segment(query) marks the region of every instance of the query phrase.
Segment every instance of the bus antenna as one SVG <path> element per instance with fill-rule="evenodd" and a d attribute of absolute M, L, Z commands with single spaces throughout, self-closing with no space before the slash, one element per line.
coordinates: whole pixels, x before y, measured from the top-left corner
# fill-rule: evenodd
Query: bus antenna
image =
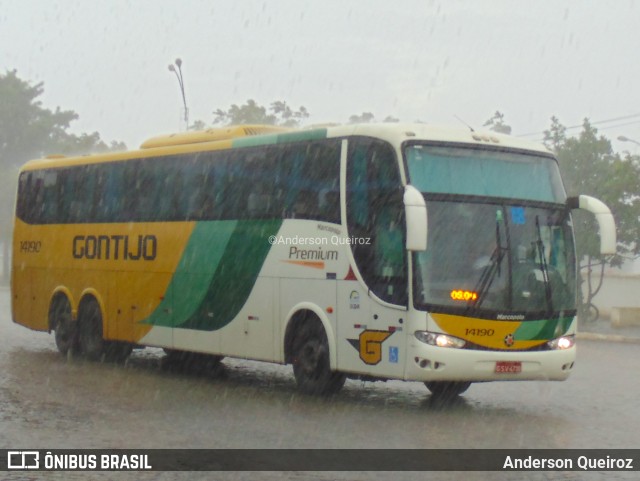
<path fill-rule="evenodd" d="M 456 115 L 454 115 L 455 118 L 463 124 L 470 129 L 471 132 L 475 132 L 475 130 L 467 123 L 458 116 Z"/>

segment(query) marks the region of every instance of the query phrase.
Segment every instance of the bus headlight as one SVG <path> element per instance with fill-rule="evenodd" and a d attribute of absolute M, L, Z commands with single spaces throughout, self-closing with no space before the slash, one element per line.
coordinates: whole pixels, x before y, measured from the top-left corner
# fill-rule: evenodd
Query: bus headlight
<path fill-rule="evenodd" d="M 547 342 L 547 346 L 552 350 L 563 350 L 571 348 L 575 345 L 575 338 L 574 334 L 569 336 L 564 336 Z"/>
<path fill-rule="evenodd" d="M 434 333 L 427 331 L 416 331 L 414 334 L 417 339 L 424 343 L 435 346 L 439 347 L 452 348 L 463 348 L 467 342 L 459 338 L 440 333 Z"/>

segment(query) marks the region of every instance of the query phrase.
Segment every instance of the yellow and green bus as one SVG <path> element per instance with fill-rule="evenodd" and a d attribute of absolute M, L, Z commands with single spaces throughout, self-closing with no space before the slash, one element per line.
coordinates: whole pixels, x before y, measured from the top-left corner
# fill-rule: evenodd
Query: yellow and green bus
<path fill-rule="evenodd" d="M 311 393 L 338 392 L 346 378 L 420 380 L 435 394 L 459 394 L 475 381 L 566 379 L 575 361 L 576 305 L 576 259 L 570 211 L 574 208 L 588 209 L 598 218 L 603 254 L 616 252 L 615 226 L 609 208 L 592 197 L 566 198 L 556 159 L 543 146 L 507 136 L 419 124 L 367 124 L 296 130 L 265 126 L 238 126 L 152 138 L 135 151 L 75 157 L 52 156 L 26 163 L 20 170 L 12 253 L 12 320 L 35 330 L 53 332 L 61 353 L 76 352 L 93 359 L 125 359 L 133 347 L 156 346 L 175 356 L 188 352 L 215 361 L 227 356 L 291 364 L 300 390 Z"/>

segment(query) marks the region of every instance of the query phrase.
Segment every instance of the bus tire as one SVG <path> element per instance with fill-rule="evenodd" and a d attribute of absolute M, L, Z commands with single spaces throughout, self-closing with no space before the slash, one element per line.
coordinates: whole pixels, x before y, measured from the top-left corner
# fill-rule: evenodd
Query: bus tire
<path fill-rule="evenodd" d="M 78 326 L 80 350 L 84 357 L 90 360 L 102 360 L 105 353 L 106 344 L 103 335 L 103 329 L 102 316 L 98 302 L 95 299 L 91 298 L 81 302 L 78 315 Z"/>
<path fill-rule="evenodd" d="M 49 313 L 49 319 L 50 325 L 54 329 L 55 341 L 57 348 L 61 354 L 66 355 L 70 352 L 77 350 L 78 344 L 77 324 L 73 321 L 72 316 L 71 306 L 66 296 L 60 295 L 52 302 Z"/>
<path fill-rule="evenodd" d="M 80 351 L 86 359 L 97 361 L 100 360 L 110 362 L 124 362 L 129 356 L 133 349 L 133 344 L 122 341 L 108 341 L 103 338 L 103 327 L 102 316 L 99 304 L 95 299 L 91 298 L 82 302 L 80 306 L 78 318 L 78 334 Z"/>
<path fill-rule="evenodd" d="M 470 386 L 472 382 L 443 381 L 434 381 L 430 382 L 424 382 L 429 391 L 436 397 L 443 399 L 451 399 L 455 398 L 466 391 Z"/>
<path fill-rule="evenodd" d="M 298 388 L 302 393 L 317 395 L 327 395 L 337 393 L 344 384 L 346 377 L 343 373 L 331 371 L 330 367 L 329 348 L 326 334 L 319 320 L 313 322 L 306 322 L 300 326 L 296 335 L 293 346 L 293 369 Z"/>

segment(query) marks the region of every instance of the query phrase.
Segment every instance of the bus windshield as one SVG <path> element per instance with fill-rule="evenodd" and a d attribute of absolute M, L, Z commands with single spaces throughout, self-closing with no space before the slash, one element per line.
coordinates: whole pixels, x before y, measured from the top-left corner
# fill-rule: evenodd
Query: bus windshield
<path fill-rule="evenodd" d="M 414 255 L 415 305 L 420 308 L 440 306 L 447 310 L 474 310 L 478 316 L 496 311 L 532 315 L 567 315 L 575 310 L 575 282 L 573 241 L 570 224 L 570 218 L 564 209 L 521 205 L 510 202 L 498 203 L 467 202 L 452 198 L 445 200 L 429 200 L 427 195 L 429 233 L 428 250 Z"/>
<path fill-rule="evenodd" d="M 416 145 L 411 145 L 405 151 L 411 184 L 422 190 L 427 204 L 429 235 L 427 251 L 414 254 L 414 304 L 418 308 L 444 312 L 461 312 L 482 317 L 509 313 L 526 318 L 555 315 L 568 315 L 575 311 L 576 282 L 574 268 L 575 258 L 570 216 L 564 206 L 565 195 L 556 163 L 552 158 L 518 153 Z"/>
<path fill-rule="evenodd" d="M 421 192 L 512 198 L 565 204 L 566 197 L 556 161 L 551 157 L 506 151 L 447 146 L 434 146 L 423 144 L 411 144 L 404 149 L 411 184 Z"/>

